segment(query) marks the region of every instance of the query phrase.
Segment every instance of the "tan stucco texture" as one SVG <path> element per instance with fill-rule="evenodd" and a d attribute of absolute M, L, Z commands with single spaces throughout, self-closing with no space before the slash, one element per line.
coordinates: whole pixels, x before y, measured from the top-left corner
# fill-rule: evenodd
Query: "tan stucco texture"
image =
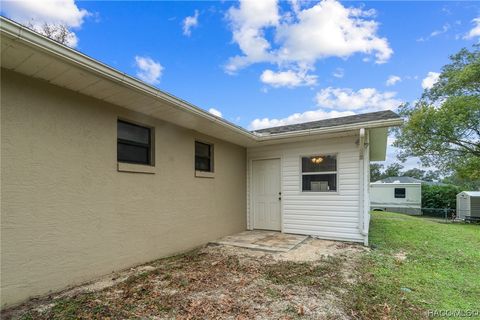
<path fill-rule="evenodd" d="M 114 271 L 190 249 L 219 237 L 246 230 L 246 153 L 244 148 L 140 114 L 40 81 L 2 69 L 1 84 L 1 307 L 16 304 L 32 296 L 41 295 L 83 282 Z M 155 166 L 153 174 L 124 172 L 117 171 L 116 138 L 118 117 L 153 127 L 155 132 Z M 195 178 L 194 163 L 194 139 L 215 143 L 215 178 Z"/>

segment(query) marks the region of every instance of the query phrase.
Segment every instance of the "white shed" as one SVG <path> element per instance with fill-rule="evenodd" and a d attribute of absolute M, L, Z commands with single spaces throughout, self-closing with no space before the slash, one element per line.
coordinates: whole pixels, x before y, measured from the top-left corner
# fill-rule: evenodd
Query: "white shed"
<path fill-rule="evenodd" d="M 461 219 L 465 219 L 466 216 L 480 217 L 480 191 L 464 191 L 459 193 L 456 197 L 457 205 L 457 218 Z"/>
<path fill-rule="evenodd" d="M 414 183 L 401 183 L 397 181 L 386 183 L 380 181 L 370 184 L 370 198 L 371 210 L 378 211 L 387 211 L 404 213 L 416 215 L 421 215 L 421 183 L 416 182 Z"/>

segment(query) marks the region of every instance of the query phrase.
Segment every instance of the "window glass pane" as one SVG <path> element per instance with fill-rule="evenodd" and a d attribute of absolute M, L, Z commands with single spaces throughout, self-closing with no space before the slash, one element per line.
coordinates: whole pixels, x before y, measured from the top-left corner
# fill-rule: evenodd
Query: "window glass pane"
<path fill-rule="evenodd" d="M 212 149 L 212 145 L 196 141 L 195 142 L 195 170 L 212 172 L 213 171 L 212 164 L 212 158 L 213 154 Z"/>
<path fill-rule="evenodd" d="M 130 145 L 118 142 L 117 145 L 117 160 L 122 162 L 126 162 L 146 164 L 150 164 L 149 149 L 148 147 Z"/>
<path fill-rule="evenodd" d="M 394 194 L 395 198 L 405 198 L 406 196 L 406 189 L 404 188 L 395 188 L 394 190 Z"/>
<path fill-rule="evenodd" d="M 210 172 L 211 170 L 211 162 L 209 158 L 207 158 L 196 156 L 195 159 L 195 170 L 202 171 L 206 171 Z"/>
<path fill-rule="evenodd" d="M 210 156 L 210 147 L 212 147 L 208 144 L 203 143 L 195 141 L 195 155 L 197 156 L 209 158 Z"/>
<path fill-rule="evenodd" d="M 335 171 L 337 170 L 336 165 L 336 155 L 329 155 L 325 156 L 319 155 L 318 156 L 302 157 L 302 172 L 322 172 Z"/>
<path fill-rule="evenodd" d="M 118 139 L 136 142 L 136 143 L 149 144 L 150 140 L 150 129 L 136 125 L 127 123 L 122 121 L 118 121 L 117 130 Z"/>
<path fill-rule="evenodd" d="M 328 192 L 337 190 L 336 179 L 337 174 L 322 174 L 320 175 L 302 175 L 302 190 L 305 191 Z"/>

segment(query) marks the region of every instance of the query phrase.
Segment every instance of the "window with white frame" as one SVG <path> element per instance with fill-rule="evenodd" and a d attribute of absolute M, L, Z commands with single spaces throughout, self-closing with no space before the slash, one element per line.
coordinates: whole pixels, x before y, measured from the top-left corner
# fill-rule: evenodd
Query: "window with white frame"
<path fill-rule="evenodd" d="M 337 159 L 336 155 L 316 155 L 314 156 L 302 157 L 301 161 L 302 163 L 302 191 L 307 192 L 337 192 Z"/>

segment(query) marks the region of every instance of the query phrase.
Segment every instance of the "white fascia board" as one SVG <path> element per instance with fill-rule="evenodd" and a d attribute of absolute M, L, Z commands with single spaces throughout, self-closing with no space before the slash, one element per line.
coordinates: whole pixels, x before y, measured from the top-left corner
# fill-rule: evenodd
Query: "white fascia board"
<path fill-rule="evenodd" d="M 327 133 L 331 133 L 360 130 L 362 128 L 368 129 L 375 128 L 390 127 L 399 126 L 403 123 L 403 119 L 391 119 L 387 120 L 380 120 L 358 123 L 338 126 L 304 130 L 274 134 L 257 135 L 257 141 L 264 141 L 282 139 L 305 136 L 326 134 Z"/>

